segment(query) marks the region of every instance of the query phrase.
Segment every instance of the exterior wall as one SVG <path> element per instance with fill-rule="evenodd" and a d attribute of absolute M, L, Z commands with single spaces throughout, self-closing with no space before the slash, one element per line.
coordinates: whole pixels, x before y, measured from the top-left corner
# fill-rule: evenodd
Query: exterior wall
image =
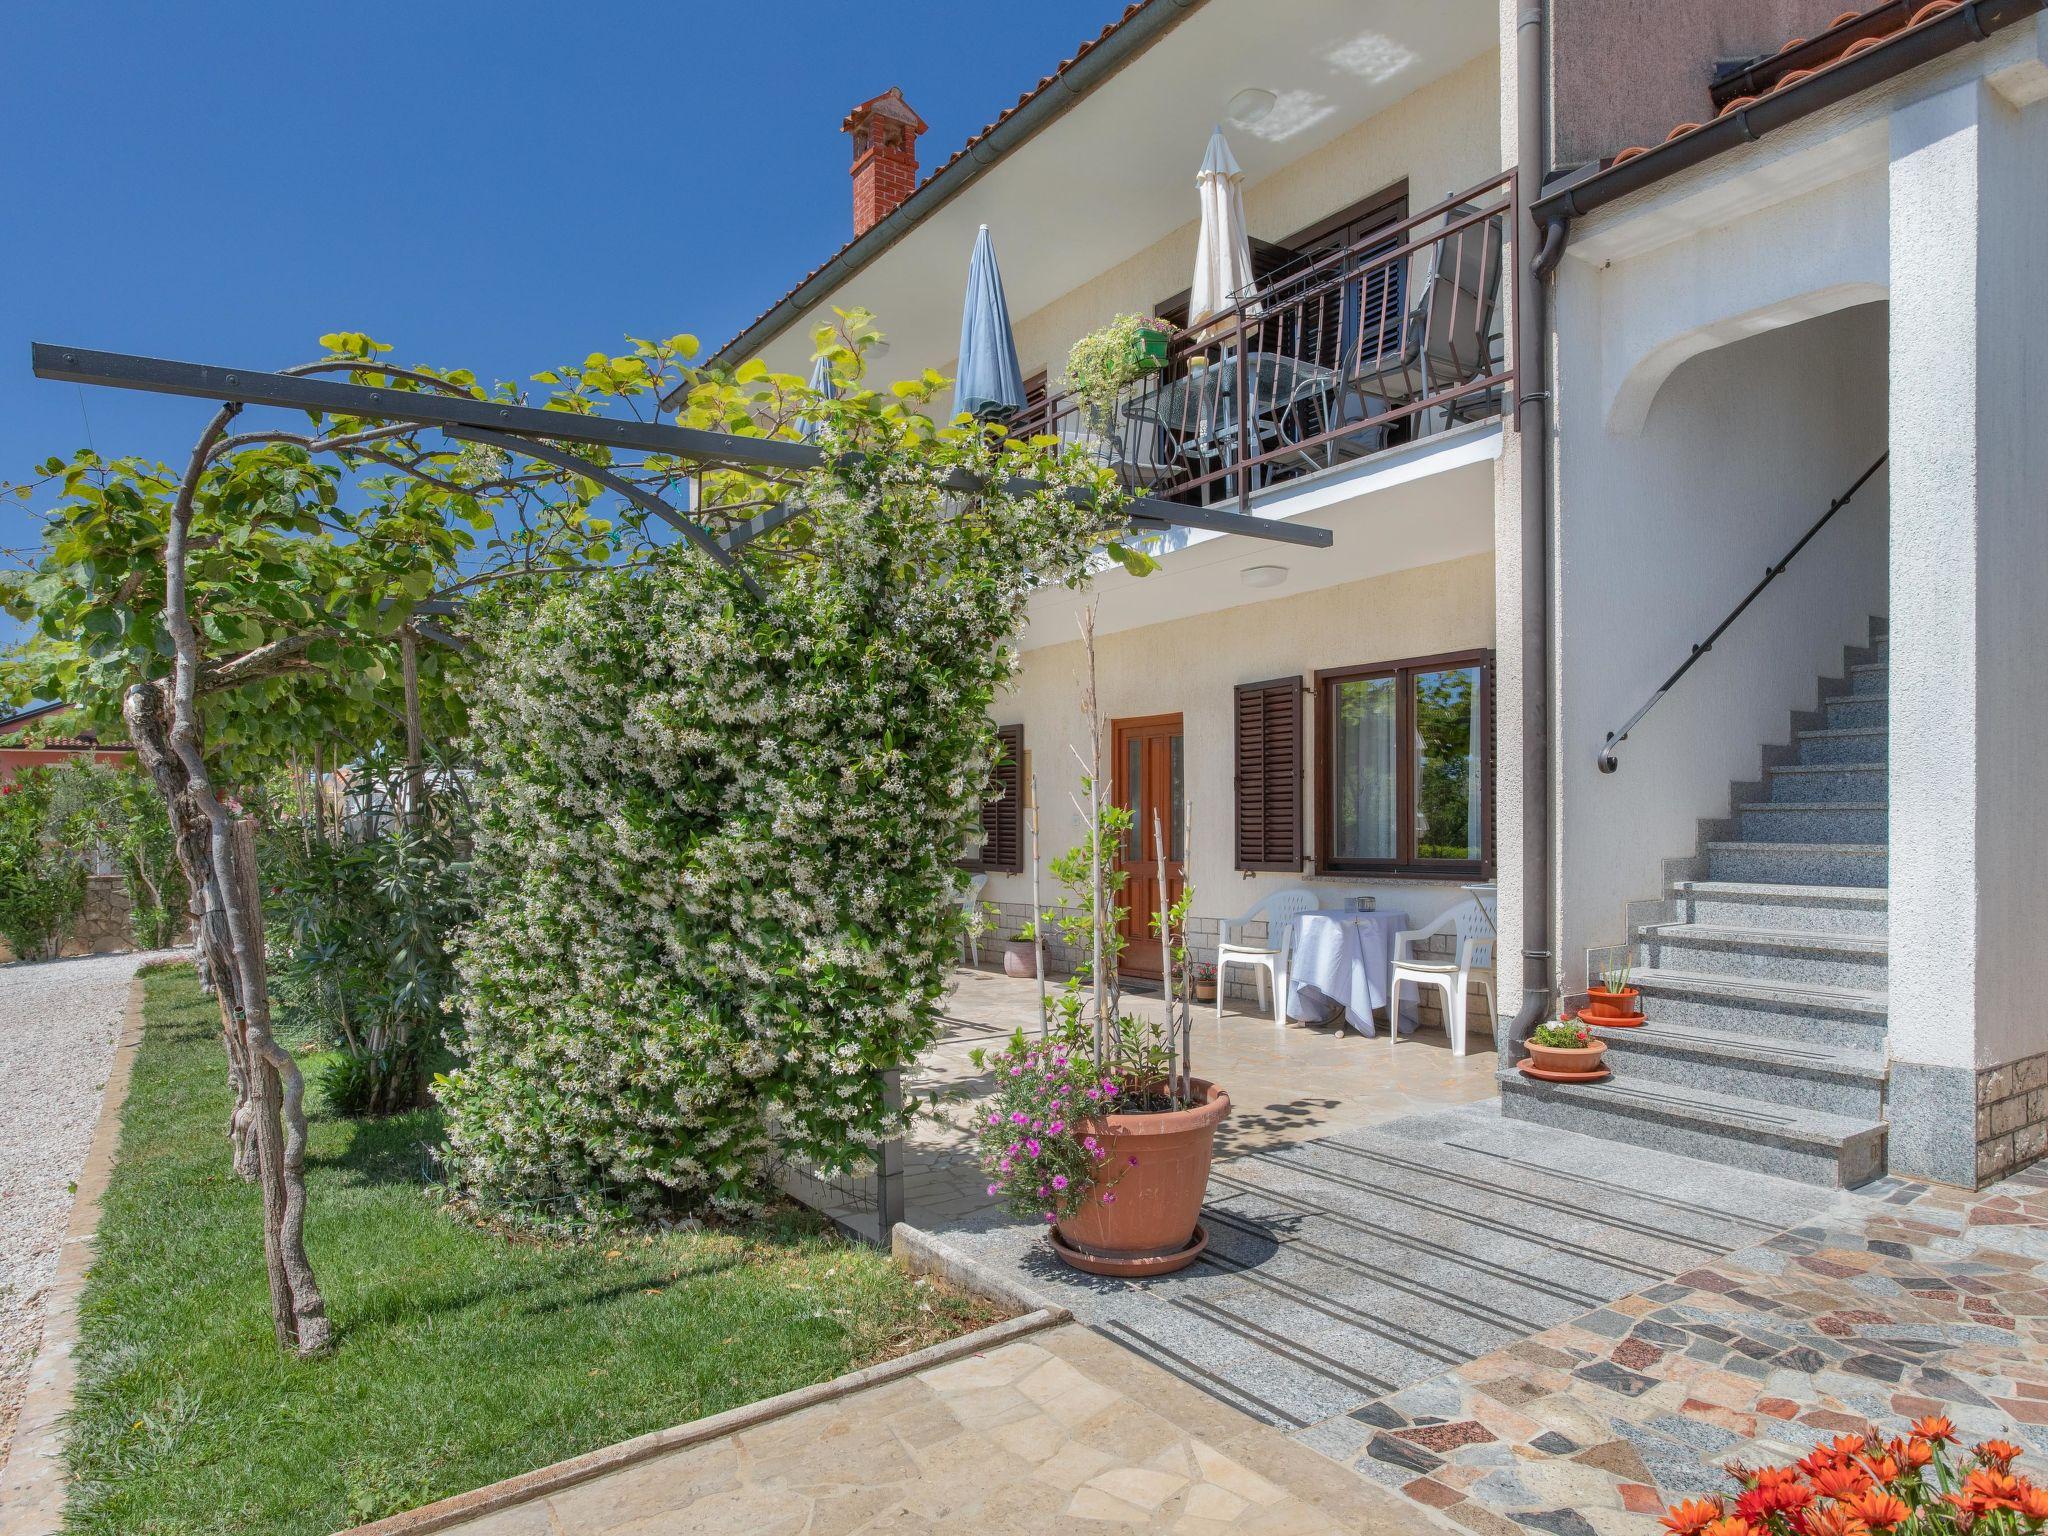
<path fill-rule="evenodd" d="M 2048 456 L 2038 405 L 2048 394 L 2048 328 L 2033 267 L 2048 230 L 2039 172 L 2048 159 L 2048 101 L 2017 107 L 1987 80 L 1969 80 L 1905 106 L 1891 117 L 1892 394 L 1892 473 L 1899 497 L 1890 567 L 1894 625 L 1891 679 L 1891 1140 L 1893 1168 L 1960 1184 L 1988 1179 L 2039 1155 L 2048 1131 L 2048 1097 L 2039 1087 L 2048 1034 L 2037 1000 L 2039 935 L 2048 923 L 2048 881 L 2040 861 L 2048 777 L 2048 680 L 2040 663 L 2048 638 L 2039 577 L 2048 566 L 2048 522 L 2041 517 Z"/>
<path fill-rule="evenodd" d="M 1774 51 L 1794 37 L 1815 35 L 1845 8 L 1838 0 L 1716 0 L 1712 3 L 1657 3 L 1653 0 L 1552 0 L 1552 39 L 1554 163 L 1564 166 L 1605 158 L 1630 145 L 1655 145 L 1679 122 L 1703 120 L 1713 110 L 1708 94 L 1718 59 L 1746 59 Z"/>
<path fill-rule="evenodd" d="M 1370 892 L 1380 909 L 1404 911 L 1421 927 L 1466 897 L 1457 884 L 1313 874 L 1241 873 L 1233 868 L 1234 765 L 1233 686 L 1298 673 L 1307 684 L 1316 670 L 1493 645 L 1492 557 L 1479 555 L 1101 636 L 1097 639 L 1097 680 L 1107 753 L 1109 721 L 1178 711 L 1183 717 L 1190 830 L 1187 875 L 1197 889 L 1195 933 L 1197 950 L 1213 954 L 1218 919 L 1238 916 L 1272 891 L 1302 885 L 1328 890 L 1333 906 L 1348 892 Z M 1041 816 L 1040 866 L 1079 840 L 1085 820 L 1074 804 L 1082 777 L 1072 749 L 1087 751 L 1080 705 L 1084 657 L 1079 640 L 1025 651 L 1014 684 L 993 711 L 998 724 L 1024 723 L 1028 771 L 1036 777 Z M 996 938 L 1012 934 L 1029 913 L 1030 881 L 1027 875 L 991 875 L 982 897 L 1001 911 Z M 1305 847 L 1314 859 L 1313 703 L 1305 713 Z M 1057 894 L 1041 871 L 1041 900 L 1050 907 Z M 1170 566 L 1149 580 L 1172 580 Z"/>
<path fill-rule="evenodd" d="M 1253 238 L 1277 241 L 1406 177 L 1412 211 L 1420 211 L 1504 168 L 1498 133 L 1499 54 L 1488 52 L 1291 164 L 1244 188 L 1247 227 Z M 1190 222 L 1142 252 L 1029 315 L 1013 317 L 1019 357 L 1026 376 L 1044 368 L 1057 388 L 1069 346 L 1080 336 L 1119 313 L 1150 313 L 1155 305 L 1187 288 L 1193 274 L 1198 222 Z M 1187 168 L 1190 210 L 1195 208 L 1192 159 Z"/>
<path fill-rule="evenodd" d="M 1595 765 L 1599 747 L 1825 508 L 1884 448 L 1887 370 L 1884 307 L 1864 305 L 1725 346 L 1679 365 L 1649 407 L 1639 436 L 1620 436 L 1603 423 L 1602 346 L 1607 272 L 1568 263 L 1558 286 L 1559 424 L 1554 535 L 1558 563 L 1553 626 L 1559 692 L 1554 743 L 1558 775 L 1559 979 L 1565 992 L 1584 990 L 1586 949 L 1623 940 L 1625 903 L 1661 894 L 1664 860 L 1694 851 L 1700 819 L 1728 815 L 1730 782 L 1755 779 L 1762 744 L 1786 741 L 1792 710 L 1814 708 L 1816 679 L 1839 671 L 1842 646 L 1863 641 L 1869 616 L 1886 611 L 1886 496 L 1880 475 L 1657 708 L 1620 750 L 1620 771 L 1604 776 Z"/>

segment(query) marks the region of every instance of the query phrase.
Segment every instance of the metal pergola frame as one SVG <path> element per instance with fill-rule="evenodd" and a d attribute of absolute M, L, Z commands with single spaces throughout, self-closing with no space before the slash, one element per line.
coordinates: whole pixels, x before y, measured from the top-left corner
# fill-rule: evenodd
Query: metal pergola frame
<path fill-rule="evenodd" d="M 638 420 L 586 415 L 412 389 L 368 386 L 315 377 L 197 364 L 37 342 L 32 347 L 33 373 L 45 379 L 439 429 L 449 438 L 523 455 L 585 477 L 672 526 L 700 553 L 738 576 L 758 596 L 760 589 L 733 557 L 743 548 L 803 512 L 794 497 L 723 533 L 714 533 L 631 481 L 572 453 L 564 445 L 589 445 L 649 453 L 697 464 L 788 471 L 815 470 L 829 461 L 825 451 L 800 441 L 742 436 Z M 1332 546 L 1330 530 L 1139 495 L 1125 507 L 1131 526 L 1145 533 L 1178 527 L 1314 548 Z M 903 1214 L 903 1143 L 897 1138 L 881 1147 L 877 1167 L 877 1236 L 884 1247 Z M 439 618 L 459 614 L 458 605 L 444 598 L 414 603 L 412 614 Z M 416 631 L 434 642 L 459 647 L 465 643 L 434 624 L 415 623 Z M 969 494 L 986 489 L 986 482 L 959 469 L 946 483 Z M 901 1105 L 900 1069 L 883 1073 L 884 1103 Z M 1044 481 L 1013 476 L 1003 488 L 1019 495 L 1047 488 Z M 361 372 L 378 372 L 375 361 L 364 361 Z"/>
<path fill-rule="evenodd" d="M 194 363 L 34 342 L 32 368 L 39 378 L 437 428 L 456 440 L 488 444 L 571 469 L 665 520 L 716 563 L 731 566 L 731 555 L 802 510 L 786 504 L 718 536 L 638 487 L 553 445 L 579 444 L 653 453 L 703 464 L 790 471 L 819 468 L 828 461 L 825 451 L 801 441 L 743 436 L 654 422 L 585 415 L 416 390 L 362 385 L 318 378 Z M 1125 508 L 1133 528 L 1151 533 L 1177 527 L 1317 548 L 1331 547 L 1334 535 L 1325 529 L 1137 495 Z M 946 483 L 963 492 L 983 491 L 986 483 L 960 469 Z M 1022 494 L 1046 488 L 1042 481 L 1016 476 L 1003 483 L 1007 491 Z M 361 372 L 378 372 L 375 361 L 364 361 Z"/>

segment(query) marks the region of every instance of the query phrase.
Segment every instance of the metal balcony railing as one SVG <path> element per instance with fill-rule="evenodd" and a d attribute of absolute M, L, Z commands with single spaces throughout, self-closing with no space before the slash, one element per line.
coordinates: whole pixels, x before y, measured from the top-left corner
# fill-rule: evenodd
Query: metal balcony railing
<path fill-rule="evenodd" d="M 1165 365 L 1129 387 L 1108 410 L 1061 393 L 1039 402 L 1011 423 L 1013 433 L 1050 435 L 1113 466 L 1130 489 L 1153 496 L 1202 506 L 1234 501 L 1245 507 L 1264 488 L 1511 409 L 1515 376 L 1504 338 L 1502 294 L 1514 222 L 1514 172 L 1508 171 L 1349 246 L 1302 259 L 1268 276 L 1227 310 L 1173 336 Z"/>

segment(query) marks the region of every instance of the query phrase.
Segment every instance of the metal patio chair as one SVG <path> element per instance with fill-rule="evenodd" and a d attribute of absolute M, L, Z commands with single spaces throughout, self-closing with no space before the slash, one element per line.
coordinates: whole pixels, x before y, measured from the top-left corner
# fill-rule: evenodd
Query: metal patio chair
<path fill-rule="evenodd" d="M 1483 378 L 1491 371 L 1498 355 L 1494 328 L 1503 263 L 1501 215 L 1496 214 L 1436 240 L 1420 295 L 1398 329 L 1398 345 L 1390 351 L 1385 348 L 1386 330 L 1360 326 L 1357 355 L 1344 377 L 1343 392 L 1361 405 L 1358 417 L 1379 413 L 1369 407 L 1373 398 L 1385 403 L 1380 409 L 1396 409 Z M 1446 425 L 1497 413 L 1498 391 L 1477 391 L 1442 405 Z M 1446 213 L 1446 227 L 1479 210 L 1462 203 Z M 1425 435 L 1419 422 L 1414 435 Z"/>

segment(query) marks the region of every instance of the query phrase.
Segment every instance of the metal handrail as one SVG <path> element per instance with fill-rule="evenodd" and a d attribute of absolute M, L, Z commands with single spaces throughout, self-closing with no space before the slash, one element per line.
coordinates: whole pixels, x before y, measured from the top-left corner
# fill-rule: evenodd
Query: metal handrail
<path fill-rule="evenodd" d="M 1888 460 L 1888 452 L 1880 455 L 1828 508 L 1777 563 L 1767 568 L 1762 578 L 1702 642 L 1693 646 L 1689 655 L 1617 731 L 1609 733 L 1596 761 L 1601 773 L 1614 773 L 1619 765 L 1614 751 L 1674 686 L 1707 653 L 1742 613 L 1789 565 L 1800 552 Z"/>

